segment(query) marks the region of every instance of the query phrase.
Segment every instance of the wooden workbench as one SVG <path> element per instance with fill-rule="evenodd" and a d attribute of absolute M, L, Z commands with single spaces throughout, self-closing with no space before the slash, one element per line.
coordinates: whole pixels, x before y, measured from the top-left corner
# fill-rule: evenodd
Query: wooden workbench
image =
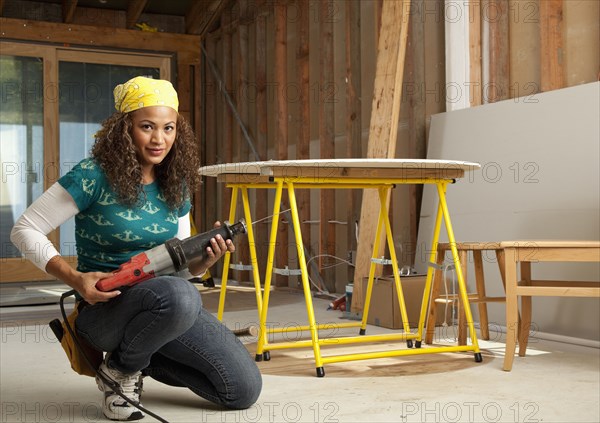
<path fill-rule="evenodd" d="M 456 248 L 451 249 L 457 272 L 460 296 L 466 315 L 471 344 L 421 348 L 422 338 L 433 274 L 433 267 L 428 271 L 417 332 L 411 333 L 405 307 L 388 212 L 390 190 L 398 184 L 434 184 L 437 188 L 439 202 L 432 242 L 430 262 L 436 263 L 437 245 L 443 219 L 451 245 L 456 243 L 446 200 L 446 190 L 448 185 L 463 177 L 465 173 L 480 168 L 477 163 L 446 160 L 386 159 L 336 159 L 332 160 L 299 160 L 234 163 L 209 166 L 200 169 L 201 175 L 215 177 L 233 190 L 229 220 L 235 220 L 238 192 L 241 192 L 245 217 L 248 222 L 253 222 L 248 197 L 248 189 L 275 189 L 267 265 L 261 295 L 261 281 L 256 260 L 255 241 L 251 225 L 247 227 L 260 322 L 260 332 L 256 355 L 257 360 L 270 359 L 270 351 L 288 348 L 313 347 L 317 377 L 325 376 L 324 364 L 330 363 L 406 355 L 464 351 L 473 351 L 477 362 L 482 360 L 469 306 L 466 289 Z M 331 324 L 321 325 L 316 323 L 295 193 L 296 189 L 375 189 L 378 193 L 380 206 L 378 215 L 372 217 L 377 219 L 377 226 L 362 319 L 359 323 L 336 324 L 336 327 L 360 327 L 359 336 L 328 338 L 319 338 L 318 330 L 323 329 L 331 330 Z M 282 193 L 285 187 L 288 194 L 303 289 L 307 310 L 308 326 L 291 330 L 307 329 L 312 339 L 292 342 L 268 343 L 266 324 Z M 367 320 L 377 257 L 377 251 L 382 231 L 385 230 L 404 329 L 401 334 L 366 335 Z M 321 355 L 321 346 L 382 341 L 405 340 L 408 348 L 367 353 L 326 356 Z M 230 255 L 226 255 L 218 317 L 222 318 Z"/>

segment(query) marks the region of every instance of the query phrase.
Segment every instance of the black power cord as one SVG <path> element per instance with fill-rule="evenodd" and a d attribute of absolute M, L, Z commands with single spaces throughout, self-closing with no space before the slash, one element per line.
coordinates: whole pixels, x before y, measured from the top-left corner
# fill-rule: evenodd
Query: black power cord
<path fill-rule="evenodd" d="M 140 403 L 129 398 L 123 393 L 120 386 L 100 372 L 96 371 L 96 376 L 102 380 L 102 382 L 109 386 L 115 393 L 128 403 L 159 421 L 163 423 L 169 423 L 169 422 L 156 414 L 143 407 Z M 64 307 L 64 299 L 77 293 L 75 290 L 71 290 L 62 294 L 59 302 L 62 315 L 67 329 L 73 340 L 76 347 L 82 355 L 90 368 L 94 367 L 91 363 L 91 361 L 80 344 L 78 339 L 70 325 Z"/>

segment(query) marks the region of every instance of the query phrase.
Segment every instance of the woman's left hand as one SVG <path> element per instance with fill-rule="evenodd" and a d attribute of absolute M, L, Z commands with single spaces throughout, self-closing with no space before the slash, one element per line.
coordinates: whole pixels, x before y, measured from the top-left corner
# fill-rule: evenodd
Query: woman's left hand
<path fill-rule="evenodd" d="M 202 274 L 211 267 L 227 252 L 233 253 L 235 251 L 235 247 L 231 239 L 226 240 L 220 235 L 216 235 L 215 237 L 210 239 L 210 246 L 206 248 L 205 254 L 203 258 L 197 261 L 190 263 L 189 269 L 192 274 Z M 219 228 L 222 224 L 218 221 L 214 223 L 214 228 Z"/>

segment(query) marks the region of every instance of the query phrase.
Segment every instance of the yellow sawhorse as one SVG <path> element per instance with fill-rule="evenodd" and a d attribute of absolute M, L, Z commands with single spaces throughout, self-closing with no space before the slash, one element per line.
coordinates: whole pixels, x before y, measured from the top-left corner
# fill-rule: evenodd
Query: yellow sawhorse
<path fill-rule="evenodd" d="M 466 287 L 462 273 L 445 195 L 447 185 L 463 175 L 465 169 L 460 167 L 428 168 L 415 172 L 415 168 L 387 167 L 398 164 L 399 159 L 382 160 L 383 169 L 368 167 L 367 173 L 356 163 L 346 160 L 339 166 L 320 168 L 318 161 L 301 163 L 299 169 L 293 166 L 303 161 L 283 162 L 261 162 L 255 163 L 260 173 L 245 174 L 243 170 L 250 167 L 246 164 L 227 165 L 215 172 L 214 166 L 206 175 L 215 176 L 233 190 L 229 217 L 232 222 L 235 218 L 238 191 L 242 192 L 242 200 L 246 221 L 252 222 L 248 197 L 248 189 L 275 189 L 267 262 L 262 297 L 256 257 L 254 234 L 249 224 L 248 233 L 260 326 L 256 356 L 257 361 L 270 359 L 270 351 L 291 348 L 312 347 L 314 355 L 317 377 L 325 376 L 324 365 L 330 363 L 421 354 L 473 351 L 477 362 L 482 361 L 469 303 Z M 358 336 L 319 338 L 319 330 L 332 328 L 331 324 L 317 324 L 313 306 L 295 193 L 296 189 L 378 189 L 380 207 L 372 259 L 376 259 L 382 230 L 385 230 L 403 324 L 403 333 L 375 335 L 365 335 L 376 264 L 371 260 L 362 320 L 358 322 L 335 324 L 336 328 L 360 328 Z M 391 189 L 398 184 L 432 184 L 436 186 L 439 199 L 429 261 L 435 263 L 442 220 L 444 221 L 457 273 L 460 299 L 464 308 L 472 345 L 445 346 L 421 348 L 433 276 L 433 268 L 428 270 L 417 332 L 411 333 L 407 317 L 387 206 Z M 287 189 L 309 325 L 300 327 L 267 329 L 266 325 L 282 194 Z M 322 356 L 321 346 L 376 342 L 383 341 L 406 341 L 408 349 L 329 356 Z M 269 343 L 266 335 L 273 333 L 283 333 L 298 330 L 309 330 L 311 340 Z M 226 254 L 219 306 L 218 317 L 222 319 L 230 255 Z M 431 161 L 409 161 L 412 165 Z M 471 171 L 477 164 L 470 164 L 466 168 Z M 427 177 L 414 177 L 415 173 Z M 332 160 L 326 163 L 331 166 Z"/>

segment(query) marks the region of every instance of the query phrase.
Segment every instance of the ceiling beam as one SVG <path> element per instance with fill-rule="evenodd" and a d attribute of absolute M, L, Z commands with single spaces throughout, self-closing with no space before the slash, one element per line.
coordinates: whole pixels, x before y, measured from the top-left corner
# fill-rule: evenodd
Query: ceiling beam
<path fill-rule="evenodd" d="M 134 27 L 146 6 L 148 0 L 129 0 L 126 15 L 126 28 L 130 29 L 134 28 Z"/>
<path fill-rule="evenodd" d="M 218 19 L 229 2 L 229 0 L 201 0 L 192 2 L 192 5 L 186 14 L 185 19 L 186 33 L 204 36 Z"/>
<path fill-rule="evenodd" d="M 200 63 L 200 52 L 198 48 L 200 37 L 192 35 L 175 33 L 151 32 L 138 31 L 121 28 L 75 24 L 68 24 L 28 20 L 0 18 L 0 41 L 11 40 L 37 41 L 42 40 L 54 43 L 99 47 L 147 50 L 169 53 L 176 52 L 178 63 L 184 63 L 190 65 L 196 65 Z"/>
<path fill-rule="evenodd" d="M 78 1 L 79 0 L 63 0 L 62 3 L 62 8 L 63 22 L 66 23 L 72 23 L 77 5 Z"/>

